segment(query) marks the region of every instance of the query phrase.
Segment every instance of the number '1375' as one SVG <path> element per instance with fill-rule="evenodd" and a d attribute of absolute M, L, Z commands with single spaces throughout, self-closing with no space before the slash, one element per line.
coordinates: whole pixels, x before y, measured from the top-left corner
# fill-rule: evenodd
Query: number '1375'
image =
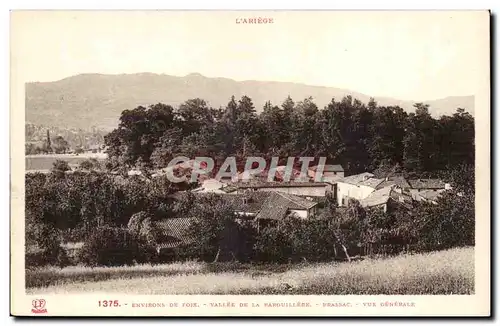
<path fill-rule="evenodd" d="M 98 301 L 99 307 L 119 307 L 120 305 L 118 300 L 100 300 Z"/>

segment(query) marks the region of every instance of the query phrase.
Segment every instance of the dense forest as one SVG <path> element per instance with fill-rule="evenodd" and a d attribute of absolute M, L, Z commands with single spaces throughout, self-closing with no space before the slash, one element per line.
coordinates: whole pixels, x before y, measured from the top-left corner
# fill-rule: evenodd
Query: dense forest
<path fill-rule="evenodd" d="M 173 156 L 184 155 L 189 157 L 209 156 L 219 162 L 229 155 L 243 159 L 249 156 L 278 157 L 327 157 L 329 163 L 341 164 L 349 175 L 379 169 L 399 169 L 408 173 L 433 174 L 463 165 L 474 164 L 474 118 L 462 108 L 458 108 L 455 114 L 434 119 L 430 114 L 428 105 L 415 103 L 415 112 L 408 114 L 402 108 L 378 106 L 372 99 L 367 105 L 348 96 L 339 101 L 333 100 L 323 109 L 318 108 L 311 97 L 295 103 L 289 96 L 279 106 L 267 101 L 261 114 L 257 114 L 251 98 L 243 96 L 238 102 L 233 96 L 226 107 L 216 109 L 209 107 L 203 99 L 190 99 L 176 109 L 168 105 L 160 104 L 123 111 L 117 128 L 105 136 L 105 143 L 108 147 L 109 167 L 114 168 L 122 166 L 131 167 L 156 168 L 165 167 Z"/>

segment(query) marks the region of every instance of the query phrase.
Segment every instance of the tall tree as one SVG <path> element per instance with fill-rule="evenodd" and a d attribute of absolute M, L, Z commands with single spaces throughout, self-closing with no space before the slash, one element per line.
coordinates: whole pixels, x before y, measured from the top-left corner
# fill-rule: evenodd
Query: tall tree
<path fill-rule="evenodd" d="M 67 141 L 61 136 L 58 136 L 54 138 L 52 146 L 55 153 L 59 154 L 63 154 L 67 152 L 69 149 L 69 145 Z"/>
<path fill-rule="evenodd" d="M 439 132 L 436 122 L 429 113 L 429 105 L 421 103 L 415 103 L 415 113 L 409 115 L 407 127 L 404 142 L 404 165 L 407 170 L 416 172 L 433 171 L 438 167 L 437 163 L 438 155 Z"/>
<path fill-rule="evenodd" d="M 146 164 L 150 164 L 150 159 L 151 155 L 159 143 L 160 138 L 171 128 L 179 122 L 176 114 L 171 106 L 158 103 L 147 108 L 140 106 L 132 110 L 126 110 L 122 112 L 118 128 L 114 130 L 105 137 L 105 143 L 108 148 L 108 155 L 111 157 L 119 157 L 121 162 L 127 166 L 133 166 L 138 162 L 139 158 Z"/>

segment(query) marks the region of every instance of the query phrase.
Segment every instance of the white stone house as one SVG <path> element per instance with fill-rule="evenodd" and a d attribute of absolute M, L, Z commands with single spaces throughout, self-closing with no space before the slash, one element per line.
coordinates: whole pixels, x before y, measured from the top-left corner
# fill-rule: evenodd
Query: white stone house
<path fill-rule="evenodd" d="M 404 194 L 410 186 L 407 181 L 402 177 L 375 178 L 373 174 L 366 172 L 356 175 L 345 177 L 337 181 L 336 186 L 337 203 L 339 207 L 348 205 L 349 199 L 355 199 L 359 201 L 361 205 L 365 207 L 380 206 L 384 206 L 384 211 L 387 211 L 387 202 L 391 199 L 402 202 L 407 202 L 412 199 Z"/>

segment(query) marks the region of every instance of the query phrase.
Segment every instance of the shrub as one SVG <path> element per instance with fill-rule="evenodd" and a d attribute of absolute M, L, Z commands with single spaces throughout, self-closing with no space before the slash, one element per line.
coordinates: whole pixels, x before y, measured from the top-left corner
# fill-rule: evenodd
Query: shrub
<path fill-rule="evenodd" d="M 442 195 L 438 200 L 438 205 L 422 203 L 417 206 L 415 215 L 421 219 L 421 225 L 419 229 L 420 234 L 418 244 L 420 250 L 427 251 L 445 249 L 460 246 L 469 246 L 474 245 L 475 226 L 474 195 L 472 194 L 459 195 L 450 193 Z"/>
<path fill-rule="evenodd" d="M 205 261 L 220 260 L 230 260 L 237 257 L 238 247 L 238 224 L 236 223 L 233 209 L 219 197 L 215 196 L 208 196 L 195 202 L 188 215 L 193 219 L 189 227 L 186 231 L 187 238 L 193 239 L 190 249 L 189 255 L 200 258 Z"/>
<path fill-rule="evenodd" d="M 125 229 L 121 228 L 101 227 L 96 230 L 85 243 L 81 250 L 79 259 L 84 265 L 91 266 L 113 266 L 132 265 L 135 263 L 143 263 L 155 261 L 154 253 L 154 249 L 147 245 L 138 237 L 130 233 Z"/>
<path fill-rule="evenodd" d="M 53 164 L 52 171 L 54 173 L 63 173 L 67 171 L 71 170 L 71 169 L 67 161 L 57 159 Z"/>
<path fill-rule="evenodd" d="M 279 225 L 273 223 L 273 224 L 262 228 L 256 239 L 255 248 L 256 259 L 265 262 L 287 262 L 291 257 L 293 250 L 289 234 L 286 234 L 284 228 Z"/>
<path fill-rule="evenodd" d="M 127 226 L 130 233 L 138 236 L 141 232 L 143 221 L 144 221 L 152 216 L 146 212 L 142 211 L 132 215 L 129 221 Z"/>
<path fill-rule="evenodd" d="M 72 263 L 65 251 L 59 246 L 54 246 L 50 248 L 39 249 L 35 248 L 27 249 L 25 255 L 25 268 L 30 269 L 44 266 L 48 265 L 57 266 L 61 268 L 72 265 Z"/>
<path fill-rule="evenodd" d="M 95 158 L 92 158 L 85 160 L 80 163 L 79 166 L 80 169 L 89 170 L 100 170 L 101 168 L 101 163 Z"/>
<path fill-rule="evenodd" d="M 25 254 L 25 268 L 31 268 L 49 265 L 64 267 L 70 264 L 70 261 L 64 249 L 60 245 L 60 239 L 55 229 L 48 225 L 39 223 L 28 223 L 26 226 L 26 238 L 27 240 Z"/>
<path fill-rule="evenodd" d="M 304 220 L 292 215 L 283 220 L 262 228 L 260 233 L 257 237 L 255 248 L 256 252 L 256 258 L 261 261 L 270 261 L 281 262 L 292 261 L 296 262 L 301 261 L 322 261 L 335 259 L 337 255 L 336 248 L 337 240 L 333 229 L 331 228 L 329 220 L 323 219 L 314 219 Z"/>
<path fill-rule="evenodd" d="M 292 259 L 295 261 L 307 260 L 308 261 L 321 261 L 332 260 L 336 258 L 336 238 L 334 232 L 331 228 L 328 220 L 322 219 L 311 219 L 307 220 L 293 220 L 287 223 L 288 229 L 287 233 L 290 235 L 290 242 L 293 248 Z"/>

